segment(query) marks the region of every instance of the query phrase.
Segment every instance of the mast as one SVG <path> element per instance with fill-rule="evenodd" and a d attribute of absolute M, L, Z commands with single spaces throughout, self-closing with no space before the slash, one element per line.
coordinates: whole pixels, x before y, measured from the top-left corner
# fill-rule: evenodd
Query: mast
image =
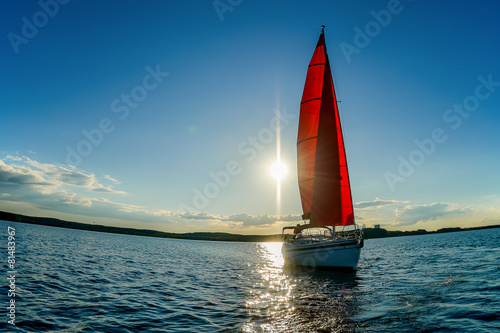
<path fill-rule="evenodd" d="M 345 152 L 337 103 L 324 36 L 324 25 L 309 66 L 301 102 L 297 147 L 299 186 L 304 214 L 303 219 L 311 218 L 311 225 L 325 226 L 354 224 L 352 201 Z"/>

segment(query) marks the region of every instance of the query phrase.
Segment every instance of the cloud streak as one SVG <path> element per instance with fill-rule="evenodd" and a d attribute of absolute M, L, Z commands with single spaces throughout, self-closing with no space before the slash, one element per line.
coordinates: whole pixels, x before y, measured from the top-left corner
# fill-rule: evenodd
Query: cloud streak
<path fill-rule="evenodd" d="M 266 214 L 262 215 L 254 215 L 246 213 L 240 213 L 227 216 L 218 215 L 214 215 L 206 213 L 193 213 L 185 212 L 187 213 L 178 214 L 178 216 L 184 219 L 191 220 L 200 220 L 215 221 L 226 222 L 233 225 L 237 225 L 245 227 L 258 226 L 269 226 L 274 224 L 278 222 L 287 222 L 302 221 L 301 215 L 285 215 L 287 216 L 270 215 Z"/>
<path fill-rule="evenodd" d="M 436 220 L 439 218 L 447 216 L 459 216 L 468 214 L 472 212 L 472 209 L 468 207 L 464 208 L 458 208 L 456 205 L 448 203 L 431 203 L 433 204 L 421 205 L 408 205 L 400 209 L 395 210 L 396 217 L 395 220 L 395 226 L 404 226 L 413 225 L 419 222 L 426 222 Z"/>
<path fill-rule="evenodd" d="M 229 221 L 235 223 L 240 223 L 244 226 L 248 227 L 249 226 L 265 226 L 274 224 L 277 222 L 281 222 L 302 221 L 301 215 L 290 215 L 284 216 L 266 215 L 268 214 L 260 215 L 252 215 L 245 213 L 239 213 L 241 214 L 236 214 L 228 216 L 222 220 L 225 221 Z"/>
<path fill-rule="evenodd" d="M 106 186 L 100 183 L 95 175 L 72 167 L 59 166 L 54 164 L 42 163 L 31 159 L 25 156 L 19 156 L 7 155 L 4 160 L 0 159 L 0 192 L 4 192 L 1 197 L 7 198 L 11 201 L 31 203 L 40 207 L 58 210 L 64 205 L 91 207 L 98 199 L 79 195 L 75 192 L 103 193 L 118 194 L 124 195 L 126 192 L 113 189 L 112 186 Z"/>
<path fill-rule="evenodd" d="M 25 185 L 42 185 L 40 186 L 52 185 L 51 183 L 46 181 L 39 172 L 34 171 L 29 168 L 21 166 L 13 165 L 8 165 L 1 160 L 0 161 L 0 182 L 4 185 L 22 186 Z"/>
<path fill-rule="evenodd" d="M 384 206 L 398 205 L 402 204 L 406 204 L 409 202 L 407 201 L 389 200 L 385 200 L 376 198 L 375 200 L 371 201 L 365 201 L 356 203 L 352 206 L 357 209 L 375 209 L 380 208 Z"/>
<path fill-rule="evenodd" d="M 53 164 L 41 163 L 33 160 L 27 157 L 24 157 L 20 160 L 25 162 L 28 166 L 33 168 L 30 172 L 37 172 L 44 178 L 50 180 L 53 185 L 58 186 L 73 186 L 82 188 L 92 192 L 102 192 L 120 194 L 127 194 L 124 192 L 115 190 L 110 187 L 107 187 L 99 183 L 94 174 L 88 173 L 71 166 L 58 166 Z M 119 184 L 120 182 L 112 178 L 108 174 L 104 178 L 111 180 L 116 184 Z"/>

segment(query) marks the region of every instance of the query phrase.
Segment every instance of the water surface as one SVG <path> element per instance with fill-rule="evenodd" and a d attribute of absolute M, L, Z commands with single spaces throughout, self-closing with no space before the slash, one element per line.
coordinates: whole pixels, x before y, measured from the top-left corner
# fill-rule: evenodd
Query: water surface
<path fill-rule="evenodd" d="M 16 228 L 16 289 L 16 320 L 17 332 L 330 332 L 494 332 L 500 330 L 500 229 L 493 229 L 441 234 L 367 240 L 362 251 L 358 272 L 353 273 L 283 268 L 280 243 L 246 243 L 175 240 L 91 232 L 1 221 L 2 235 L 2 252 L 6 254 L 8 225 Z M 6 314 L 0 324 L 0 329 L 11 329 Z M 7 305 L 8 282 L 5 286 L 0 301 Z M 8 268 L 5 264 L 4 274 L 6 282 Z"/>

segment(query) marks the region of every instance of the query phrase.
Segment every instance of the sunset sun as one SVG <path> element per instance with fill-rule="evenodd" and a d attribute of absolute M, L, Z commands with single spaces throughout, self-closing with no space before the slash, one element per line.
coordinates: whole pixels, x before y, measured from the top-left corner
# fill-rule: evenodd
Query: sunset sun
<path fill-rule="evenodd" d="M 288 173 L 288 168 L 284 163 L 280 161 L 277 161 L 271 165 L 270 169 L 270 173 L 273 178 L 277 180 L 282 180 Z"/>

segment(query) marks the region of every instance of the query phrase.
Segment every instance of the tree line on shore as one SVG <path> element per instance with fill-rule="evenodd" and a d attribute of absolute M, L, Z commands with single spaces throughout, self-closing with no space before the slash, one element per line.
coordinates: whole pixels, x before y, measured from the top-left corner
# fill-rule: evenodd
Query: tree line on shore
<path fill-rule="evenodd" d="M 116 227 L 107 226 L 66 221 L 58 219 L 45 217 L 34 217 L 0 211 L 0 220 L 57 227 L 102 232 L 142 236 L 181 239 L 217 241 L 259 242 L 266 242 L 281 241 L 281 234 L 267 235 L 246 235 L 217 232 L 205 232 L 177 233 L 163 232 L 154 230 Z M 498 228 L 500 225 L 494 225 L 490 226 L 465 228 L 456 227 L 439 229 L 435 231 L 427 231 L 424 229 L 420 229 L 412 231 L 392 231 L 381 228 L 365 228 L 364 233 L 364 238 L 367 239 L 406 236 L 440 233 L 492 228 Z"/>

